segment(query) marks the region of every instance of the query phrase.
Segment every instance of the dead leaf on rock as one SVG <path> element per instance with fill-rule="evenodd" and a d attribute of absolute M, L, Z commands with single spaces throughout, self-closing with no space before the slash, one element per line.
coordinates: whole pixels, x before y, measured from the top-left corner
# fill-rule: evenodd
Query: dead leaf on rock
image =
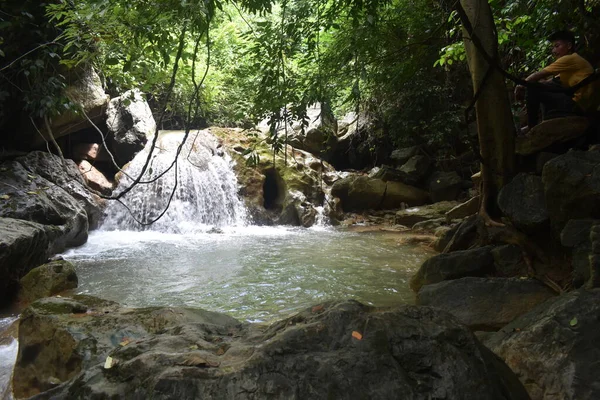
<path fill-rule="evenodd" d="M 357 331 L 353 331 L 352 333 L 352 337 L 358 340 L 362 340 L 362 336 L 363 337 L 361 333 Z"/>
<path fill-rule="evenodd" d="M 107 356 L 104 366 L 105 369 L 110 369 L 117 364 L 117 360 L 113 359 L 111 356 Z"/>
<path fill-rule="evenodd" d="M 324 307 L 323 305 L 319 305 L 312 307 L 312 313 L 316 313 L 321 311 L 325 308 Z"/>
<path fill-rule="evenodd" d="M 131 341 L 128 337 L 124 337 L 120 343 L 118 344 L 122 347 L 126 346 L 131 343 Z"/>

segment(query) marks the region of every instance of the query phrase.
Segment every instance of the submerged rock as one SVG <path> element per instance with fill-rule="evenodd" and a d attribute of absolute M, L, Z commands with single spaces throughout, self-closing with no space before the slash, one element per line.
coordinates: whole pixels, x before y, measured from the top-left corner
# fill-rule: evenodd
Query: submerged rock
<path fill-rule="evenodd" d="M 568 400 L 590 400 L 600 398 L 600 381 L 596 368 L 600 355 L 600 318 L 600 288 L 588 291 L 580 290 L 571 292 L 551 299 L 509 324 L 486 340 L 485 344 L 506 362 L 524 384 L 533 400 L 563 399 Z"/>
<path fill-rule="evenodd" d="M 262 399 L 393 398 L 428 399 L 437 398 L 460 399 L 526 399 L 527 393 L 512 372 L 453 318 L 445 312 L 426 307 L 405 306 L 395 309 L 377 309 L 351 301 L 320 304 L 266 328 L 244 324 L 220 314 L 182 308 L 125 310 L 112 303 L 87 297 L 76 300 L 88 309 L 86 314 L 55 314 L 46 305 L 36 302 L 23 315 L 20 331 L 20 348 L 14 376 L 14 391 L 19 398 L 45 391 L 39 398 L 93 398 Z"/>

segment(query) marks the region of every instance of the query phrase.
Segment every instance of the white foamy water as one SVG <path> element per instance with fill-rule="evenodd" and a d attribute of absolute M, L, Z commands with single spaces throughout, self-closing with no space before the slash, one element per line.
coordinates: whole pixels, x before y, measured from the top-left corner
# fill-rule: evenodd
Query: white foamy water
<path fill-rule="evenodd" d="M 12 371 L 16 360 L 18 349 L 18 341 L 8 334 L 8 330 L 11 325 L 16 322 L 17 317 L 7 317 L 5 318 L 0 318 L 0 399 L 7 400 L 13 400 L 11 385 Z"/>
<path fill-rule="evenodd" d="M 137 185 L 121 199 L 129 209 L 115 201 L 111 202 L 106 211 L 107 216 L 101 228 L 103 230 L 149 230 L 176 233 L 188 233 L 202 231 L 215 227 L 244 225 L 246 221 L 246 213 L 238 194 L 238 186 L 236 177 L 233 171 L 231 158 L 220 149 L 217 139 L 207 131 L 197 131 L 191 132 L 181 151 L 176 164 L 170 169 L 176 156 L 176 152 L 184 137 L 184 133 L 179 131 L 160 131 L 157 143 L 141 183 Z M 148 157 L 150 146 L 150 141 L 145 149 L 136 155 L 127 168 L 115 193 L 119 193 L 132 184 L 132 179 L 140 175 Z M 144 225 L 156 219 L 166 209 L 166 213 L 154 224 Z"/>

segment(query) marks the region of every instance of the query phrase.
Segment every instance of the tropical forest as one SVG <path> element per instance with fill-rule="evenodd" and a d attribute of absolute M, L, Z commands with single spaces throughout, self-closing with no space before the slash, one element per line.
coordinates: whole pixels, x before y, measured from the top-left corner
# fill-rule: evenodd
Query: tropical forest
<path fill-rule="evenodd" d="M 600 358 L 600 17 L 599 0 L 0 0 L 0 399 L 306 399 L 591 400 L 600 398 L 600 381 L 594 366 Z"/>

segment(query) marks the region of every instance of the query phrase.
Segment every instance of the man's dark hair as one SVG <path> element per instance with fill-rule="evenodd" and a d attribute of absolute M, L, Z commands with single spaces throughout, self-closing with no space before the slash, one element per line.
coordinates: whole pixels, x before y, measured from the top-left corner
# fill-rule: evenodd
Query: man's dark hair
<path fill-rule="evenodd" d="M 573 50 L 575 47 L 576 41 L 574 33 L 570 31 L 566 30 L 560 30 L 562 31 L 557 31 L 551 34 L 548 38 L 548 40 L 552 42 L 558 40 L 562 40 L 566 42 L 570 42 L 572 44 Z"/>

